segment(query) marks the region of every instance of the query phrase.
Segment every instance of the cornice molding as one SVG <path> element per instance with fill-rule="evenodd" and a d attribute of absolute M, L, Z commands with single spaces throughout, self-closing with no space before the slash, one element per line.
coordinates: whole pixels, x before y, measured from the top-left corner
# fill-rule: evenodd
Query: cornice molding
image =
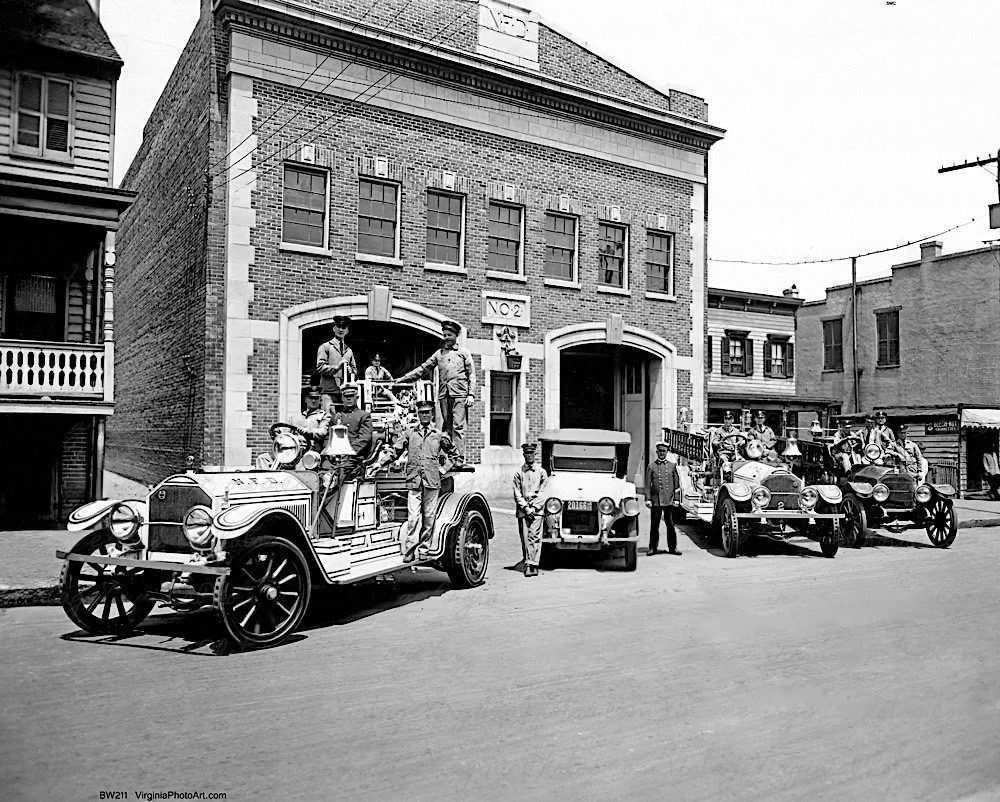
<path fill-rule="evenodd" d="M 420 53 L 406 50 L 385 38 L 374 41 L 348 29 L 325 34 L 298 23 L 290 23 L 263 16 L 262 12 L 232 7 L 240 0 L 216 0 L 217 19 L 233 30 L 306 44 L 356 61 L 405 73 L 510 102 L 611 128 L 615 128 L 697 152 L 706 152 L 722 135 L 722 130 L 696 121 L 690 122 L 659 111 L 603 99 L 598 95 L 534 76 L 520 77 L 503 68 L 465 54 L 453 55 L 437 50 Z"/>

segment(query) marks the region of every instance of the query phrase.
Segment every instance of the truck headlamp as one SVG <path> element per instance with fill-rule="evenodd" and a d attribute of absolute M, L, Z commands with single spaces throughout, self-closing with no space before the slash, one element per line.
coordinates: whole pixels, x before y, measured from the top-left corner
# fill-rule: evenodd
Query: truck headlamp
<path fill-rule="evenodd" d="M 864 457 L 870 462 L 875 462 L 881 459 L 884 455 L 883 449 L 878 444 L 872 443 L 864 447 Z"/>
<path fill-rule="evenodd" d="M 928 503 L 931 499 L 933 495 L 932 488 L 926 484 L 918 486 L 914 492 L 914 497 L 917 503 L 924 504 Z"/>
<path fill-rule="evenodd" d="M 119 503 L 111 511 L 109 527 L 113 536 L 123 544 L 135 542 L 141 520 L 137 511 L 126 503 Z"/>
<path fill-rule="evenodd" d="M 811 510 L 817 505 L 819 498 L 819 494 L 817 490 L 811 487 L 805 487 L 800 494 L 800 507 L 805 510 Z"/>
<path fill-rule="evenodd" d="M 299 444 L 296 438 L 287 433 L 281 433 L 275 436 L 272 447 L 272 452 L 275 459 L 279 465 L 291 465 L 295 463 L 299 456 Z"/>
<path fill-rule="evenodd" d="M 195 506 L 188 511 L 183 521 L 183 533 L 193 547 L 197 549 L 205 549 L 211 546 L 213 539 L 212 528 L 213 518 L 210 510 L 202 506 Z"/>
<path fill-rule="evenodd" d="M 890 493 L 889 489 L 886 485 L 879 483 L 874 486 L 872 492 L 872 496 L 876 502 L 882 503 L 888 500 Z"/>
<path fill-rule="evenodd" d="M 627 497 L 622 499 L 621 507 L 623 515 L 630 517 L 638 516 L 640 510 L 640 506 L 637 498 L 633 497 Z"/>
<path fill-rule="evenodd" d="M 558 515 L 562 510 L 563 505 L 560 499 L 555 497 L 549 497 L 544 504 L 544 509 L 547 514 L 552 515 Z"/>
<path fill-rule="evenodd" d="M 761 458 L 764 451 L 762 443 L 756 440 L 752 440 L 745 445 L 745 452 L 747 457 L 752 460 L 756 460 Z"/>
<path fill-rule="evenodd" d="M 752 494 L 752 500 L 754 505 L 759 508 L 762 509 L 766 508 L 771 499 L 771 492 L 766 486 L 760 486 L 755 489 Z"/>
<path fill-rule="evenodd" d="M 608 515 L 612 514 L 615 509 L 615 502 L 609 497 L 604 497 L 598 501 L 598 509 L 601 514 Z"/>

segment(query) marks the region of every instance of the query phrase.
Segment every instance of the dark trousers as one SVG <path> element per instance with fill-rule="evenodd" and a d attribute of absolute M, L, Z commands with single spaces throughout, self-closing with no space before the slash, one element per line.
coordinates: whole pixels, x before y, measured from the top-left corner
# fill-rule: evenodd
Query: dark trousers
<path fill-rule="evenodd" d="M 677 546 L 677 538 L 672 513 L 673 508 L 670 506 L 661 506 L 653 505 L 650 509 L 650 523 L 649 551 L 657 551 L 659 543 L 659 535 L 660 521 L 662 516 L 666 526 L 667 536 L 667 546 L 669 551 L 675 551 Z"/>

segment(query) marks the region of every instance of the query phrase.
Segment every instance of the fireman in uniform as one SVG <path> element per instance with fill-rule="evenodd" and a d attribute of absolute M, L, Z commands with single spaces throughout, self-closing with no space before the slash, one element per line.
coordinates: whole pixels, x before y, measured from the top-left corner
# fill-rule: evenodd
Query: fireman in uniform
<path fill-rule="evenodd" d="M 354 353 L 345 340 L 350 321 L 346 316 L 335 316 L 333 322 L 333 337 L 319 347 L 317 354 L 316 367 L 323 396 L 323 407 L 329 412 L 334 412 L 334 407 L 342 405 L 341 385 L 354 379 L 357 373 L 357 368 Z"/>
<path fill-rule="evenodd" d="M 542 502 L 539 498 L 539 493 L 548 476 L 544 468 L 535 464 L 536 447 L 535 443 L 525 443 L 521 446 L 524 459 L 524 463 L 513 476 L 513 491 L 523 555 L 523 569 L 525 577 L 537 576 L 538 572 L 543 520 Z"/>

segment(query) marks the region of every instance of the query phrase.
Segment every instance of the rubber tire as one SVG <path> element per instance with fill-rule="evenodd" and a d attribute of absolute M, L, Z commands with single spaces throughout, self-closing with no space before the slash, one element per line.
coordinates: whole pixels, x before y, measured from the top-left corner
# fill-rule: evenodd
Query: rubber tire
<path fill-rule="evenodd" d="M 147 617 L 155 604 L 153 600 L 141 594 L 136 599 L 127 599 L 132 605 L 132 609 L 126 612 L 125 616 L 118 615 L 113 619 L 108 616 L 107 620 L 92 614 L 80 599 L 79 578 L 82 569 L 90 564 L 65 559 L 60 576 L 61 603 L 68 617 L 84 631 L 91 634 L 112 635 L 122 635 L 132 631 Z M 117 541 L 108 528 L 87 533 L 71 550 L 75 553 L 94 554 L 102 547 Z M 138 569 L 143 573 L 147 586 L 158 580 L 159 572 L 150 572 L 147 577 L 145 569 Z M 96 601 L 107 598 L 104 606 L 109 614 L 113 597 L 101 592 Z M 105 572 L 118 566 L 104 566 Z M 117 599 L 123 599 L 121 592 L 116 594 Z M 95 602 L 94 609 L 98 606 Z"/>
<path fill-rule="evenodd" d="M 842 534 L 841 529 L 841 523 L 839 519 L 831 519 L 829 526 L 829 531 L 820 536 L 819 541 L 821 551 L 824 557 L 832 558 L 837 554 Z M 832 511 L 839 512 L 840 510 L 836 508 Z"/>
<path fill-rule="evenodd" d="M 739 556 L 741 541 L 741 537 L 739 520 L 735 517 L 737 512 L 736 505 L 732 499 L 727 497 L 721 501 L 719 512 L 719 529 L 721 544 L 725 556 L 731 558 Z M 735 536 L 726 537 L 727 521 L 729 527 L 735 529 Z"/>
<path fill-rule="evenodd" d="M 492 534 L 485 518 L 478 510 L 469 510 L 465 515 L 460 526 L 453 529 L 449 532 L 445 558 L 445 568 L 452 583 L 456 588 L 467 589 L 483 584 L 488 566 L 489 558 L 489 541 Z M 479 565 L 474 568 L 468 565 L 463 558 L 471 534 L 481 541 L 482 557 Z"/>
<path fill-rule="evenodd" d="M 301 622 L 308 608 L 311 595 L 311 578 L 308 564 L 300 549 L 288 539 L 272 536 L 252 536 L 239 545 L 239 550 L 230 561 L 231 573 L 217 578 L 214 591 L 214 603 L 218 617 L 228 637 L 232 642 L 245 647 L 269 647 L 278 645 L 292 635 Z M 245 556 L 262 549 L 270 549 L 289 558 L 299 578 L 300 595 L 292 614 L 282 625 L 272 632 L 266 634 L 252 633 L 242 627 L 236 613 L 229 605 L 234 585 L 234 577 L 239 577 L 239 569 L 245 561 Z"/>
<path fill-rule="evenodd" d="M 844 545 L 848 547 L 859 548 L 865 544 L 867 537 L 868 520 L 864 504 L 855 496 L 851 494 L 845 494 L 841 507 L 845 515 L 845 523 L 842 528 Z M 856 520 L 857 524 L 852 523 Z"/>
<path fill-rule="evenodd" d="M 633 572 L 637 569 L 638 559 L 637 561 L 638 549 L 638 544 L 635 542 L 629 542 L 624 545 L 624 555 L 623 570 L 627 572 Z"/>
<path fill-rule="evenodd" d="M 929 506 L 927 510 L 927 521 L 925 524 L 925 530 L 931 543 L 938 548 L 947 548 L 952 545 L 957 535 L 958 525 L 958 520 L 951 500 L 942 498 L 937 498 Z M 945 530 L 944 537 L 936 540 L 931 534 L 933 519 L 933 512 L 940 504 L 948 509 L 948 524 Z"/>

